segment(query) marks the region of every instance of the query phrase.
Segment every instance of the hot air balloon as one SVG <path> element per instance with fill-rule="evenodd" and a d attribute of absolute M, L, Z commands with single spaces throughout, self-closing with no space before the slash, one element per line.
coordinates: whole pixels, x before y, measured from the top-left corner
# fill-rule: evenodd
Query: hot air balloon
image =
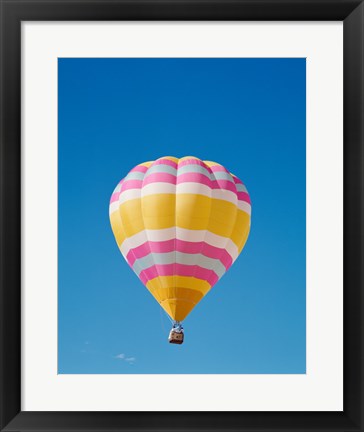
<path fill-rule="evenodd" d="M 175 157 L 164 157 L 137 165 L 119 183 L 112 194 L 109 209 L 111 226 L 118 246 L 127 263 L 173 321 L 173 327 L 169 336 L 169 342 L 179 344 L 183 342 L 184 335 L 182 322 L 193 309 L 219 280 L 235 261 L 245 245 L 250 230 L 251 210 L 251 201 L 246 188 L 240 179 L 231 173 L 220 164 L 188 156 L 179 159 Z"/>

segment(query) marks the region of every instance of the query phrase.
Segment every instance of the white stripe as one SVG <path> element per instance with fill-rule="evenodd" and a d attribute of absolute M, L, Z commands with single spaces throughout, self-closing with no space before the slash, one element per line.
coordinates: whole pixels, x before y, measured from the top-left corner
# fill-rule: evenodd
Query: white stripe
<path fill-rule="evenodd" d="M 118 204 L 120 205 L 126 202 L 127 201 L 140 198 L 141 194 L 141 189 L 128 189 L 130 190 L 123 191 L 120 195 Z"/>
<path fill-rule="evenodd" d="M 122 186 L 122 182 L 119 182 L 115 189 L 114 188 L 113 194 L 119 192 L 120 192 Z"/>
<path fill-rule="evenodd" d="M 214 199 L 218 199 L 230 202 L 236 205 L 238 205 L 239 209 L 243 210 L 250 214 L 250 210 L 248 208 L 249 204 L 242 201 L 237 201 L 237 196 L 233 191 L 218 189 L 212 189 L 204 184 L 190 182 L 182 183 L 177 185 L 161 182 L 159 183 L 153 183 L 145 186 L 140 189 L 130 189 L 121 193 L 119 197 L 119 205 L 125 203 L 126 201 L 156 194 L 193 194 L 206 196 Z M 240 203 L 246 203 L 241 205 Z"/>
<path fill-rule="evenodd" d="M 126 261 L 127 261 L 126 257 L 130 249 L 137 247 L 136 243 L 133 246 L 133 240 L 137 235 L 138 237 L 137 239 L 140 245 L 147 242 L 151 240 L 147 237 L 147 230 L 144 230 L 123 242 L 121 246 L 120 245 L 120 250 Z M 140 273 L 143 269 L 139 263 L 137 259 L 132 268 L 137 275 L 141 274 Z M 128 243 L 130 246 L 126 251 L 125 247 Z"/>
<path fill-rule="evenodd" d="M 233 192 L 228 190 L 217 189 L 213 189 L 212 194 L 212 198 L 223 200 L 233 203 L 233 204 L 237 205 L 238 201 L 238 199 L 236 193 Z"/>
<path fill-rule="evenodd" d="M 147 240 L 152 241 L 163 241 L 173 239 L 175 238 L 175 227 L 166 229 L 158 230 L 145 230 L 138 233 L 130 237 L 125 239 L 125 241 L 121 244 L 120 249 L 123 254 L 126 256 L 130 249 L 137 247 L 146 242 Z"/>
<path fill-rule="evenodd" d="M 176 192 L 175 185 L 167 183 L 155 183 L 148 185 L 141 189 L 130 189 L 121 193 L 119 197 L 119 201 L 115 201 L 110 204 L 110 214 L 118 208 L 119 206 L 127 201 L 150 195 L 163 194 L 173 194 L 177 192 L 177 194 L 189 194 L 203 195 L 211 198 L 218 199 L 229 202 L 236 205 L 239 209 L 244 211 L 249 214 L 251 214 L 251 208 L 250 204 L 244 201 L 238 201 L 235 193 L 230 191 L 217 189 L 211 189 L 207 186 L 196 183 L 183 183 L 177 186 L 177 190 Z"/>
<path fill-rule="evenodd" d="M 155 182 L 142 187 L 141 191 L 141 195 L 142 197 L 150 195 L 159 194 L 175 194 L 176 190 L 176 185 L 170 183 L 162 182 Z"/>
<path fill-rule="evenodd" d="M 218 199 L 230 202 L 237 205 L 237 196 L 234 192 L 226 190 L 216 189 L 212 189 L 208 186 L 200 183 L 188 182 L 181 183 L 176 185 L 168 183 L 161 182 L 159 183 L 155 183 L 144 186 L 141 190 L 141 195 L 142 197 L 150 195 L 159 194 L 193 194 L 206 196 L 211 198 Z"/>
<path fill-rule="evenodd" d="M 229 181 L 235 184 L 233 177 L 228 172 L 222 171 L 216 171 L 211 174 L 214 176 L 214 180 L 220 181 L 218 180 L 224 180 Z"/>
<path fill-rule="evenodd" d="M 118 211 L 119 207 L 119 202 L 117 201 L 113 201 L 115 202 L 110 203 L 109 208 L 109 215 L 110 215 L 116 211 Z"/>
<path fill-rule="evenodd" d="M 248 192 L 246 188 L 243 184 L 239 183 L 236 183 L 236 188 L 238 192 L 243 192 L 248 193 Z"/>
<path fill-rule="evenodd" d="M 145 173 L 141 172 L 131 171 L 133 172 L 129 172 L 129 174 L 125 177 L 124 182 L 131 180 L 143 180 L 144 178 Z"/>
<path fill-rule="evenodd" d="M 177 171 L 177 169 L 169 165 L 162 163 L 163 164 L 159 164 L 150 166 L 145 174 L 145 178 L 152 174 L 156 174 L 167 173 L 172 175 L 176 175 Z"/>
<path fill-rule="evenodd" d="M 197 194 L 206 196 L 211 197 L 211 189 L 209 186 L 199 183 L 189 182 L 185 182 L 183 183 L 177 184 L 176 191 L 177 194 Z"/>
<path fill-rule="evenodd" d="M 239 201 L 238 204 L 238 208 L 243 211 L 250 215 L 251 215 L 251 205 L 248 203 L 244 201 Z"/>
<path fill-rule="evenodd" d="M 187 241 L 195 242 L 204 241 L 209 244 L 213 246 L 226 249 L 233 259 L 234 260 L 236 259 L 239 253 L 238 248 L 232 240 L 228 238 L 221 236 L 215 234 L 209 231 L 203 230 L 190 230 L 176 227 L 177 238 L 183 239 Z"/>
<path fill-rule="evenodd" d="M 213 270 L 220 279 L 225 274 L 226 270 L 225 266 L 222 263 L 219 258 L 210 258 L 205 256 L 200 253 L 196 254 L 191 254 L 179 252 L 169 252 L 167 253 L 151 253 L 135 261 L 132 267 L 139 277 L 140 272 L 155 265 L 182 264 L 191 266 L 196 265 L 208 270 Z"/>
<path fill-rule="evenodd" d="M 167 241 L 175 238 L 181 240 L 193 242 L 199 242 L 204 241 L 210 245 L 220 248 L 224 248 L 230 255 L 234 261 L 237 257 L 239 255 L 238 248 L 231 239 L 217 235 L 205 230 L 190 230 L 177 227 L 176 228 L 172 228 L 156 230 L 144 230 L 128 238 L 121 244 L 120 249 L 121 253 L 126 256 L 130 250 L 139 246 L 147 241 Z"/>

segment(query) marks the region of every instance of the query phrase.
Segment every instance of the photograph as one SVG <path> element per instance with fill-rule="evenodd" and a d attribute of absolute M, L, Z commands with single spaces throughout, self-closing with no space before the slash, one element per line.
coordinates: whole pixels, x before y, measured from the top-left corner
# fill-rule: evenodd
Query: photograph
<path fill-rule="evenodd" d="M 94 58 L 58 57 L 58 74 L 58 374 L 306 374 L 306 58 L 171 58 Z"/>

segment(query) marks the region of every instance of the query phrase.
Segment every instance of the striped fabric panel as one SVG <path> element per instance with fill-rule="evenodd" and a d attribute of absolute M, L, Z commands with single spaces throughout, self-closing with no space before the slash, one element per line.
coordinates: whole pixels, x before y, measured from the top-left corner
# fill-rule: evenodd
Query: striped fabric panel
<path fill-rule="evenodd" d="M 149 178 L 147 177 L 153 174 L 162 174 L 160 173 L 168 174 L 176 176 L 177 174 L 177 168 L 169 165 L 163 164 L 160 164 L 156 165 L 152 165 L 145 174 L 145 179 Z"/>
<path fill-rule="evenodd" d="M 226 271 L 232 264 L 233 259 L 226 249 L 215 247 L 205 242 L 187 242 L 183 240 L 171 239 L 172 240 L 160 241 L 155 241 L 157 242 L 150 241 L 128 251 L 126 258 L 129 264 L 133 266 L 135 261 L 146 257 L 151 253 L 154 255 L 158 254 L 163 256 L 172 253 L 177 255 L 183 251 L 183 254 L 193 259 L 195 255 L 199 254 L 202 249 L 204 252 L 203 257 L 211 259 L 215 259 L 216 256 L 219 256 L 220 263 L 223 265 Z"/>
<path fill-rule="evenodd" d="M 111 196 L 110 200 L 110 204 L 119 201 L 119 198 L 123 181 L 122 179 L 115 188 Z"/>
<path fill-rule="evenodd" d="M 158 290 L 172 290 L 177 287 L 178 288 L 183 287 L 191 290 L 200 292 L 204 295 L 211 289 L 211 285 L 206 281 L 192 277 L 175 275 L 171 276 L 161 276 L 161 275 L 157 277 L 148 281 L 145 285 L 152 293 Z"/>
<path fill-rule="evenodd" d="M 192 247 L 193 249 L 196 244 L 200 246 L 202 242 L 204 242 L 213 249 L 224 250 L 233 262 L 237 257 L 239 253 L 238 247 L 229 238 L 226 242 L 226 238 L 216 235 L 205 230 L 191 230 L 175 227 L 162 230 L 145 230 L 130 237 L 125 239 L 120 246 L 121 253 L 125 256 L 129 258 L 129 253 L 132 249 L 134 254 L 138 254 L 138 250 L 144 245 L 145 231 L 147 231 L 147 236 L 149 240 L 149 245 L 152 250 L 154 244 L 158 244 L 162 245 L 168 242 L 176 242 L 176 246 L 182 245 L 186 248 Z M 208 250 L 206 247 L 206 256 L 210 256 Z M 197 253 L 195 248 L 193 253 Z M 180 251 L 183 249 L 180 246 Z"/>
<path fill-rule="evenodd" d="M 238 199 L 236 192 L 231 192 L 230 190 L 214 189 L 201 183 L 195 182 L 189 182 L 173 184 L 171 183 L 157 182 L 151 184 L 143 185 L 141 192 L 142 197 L 150 195 L 163 194 L 170 194 L 174 193 L 181 194 L 196 194 L 211 197 L 218 199 L 227 201 L 232 203 L 236 203 Z M 121 204 L 129 199 L 132 199 L 132 192 L 128 197 L 123 193 L 118 202 Z M 249 212 L 249 207 L 247 207 L 247 212 Z M 250 205 L 247 201 L 246 204 Z"/>
<path fill-rule="evenodd" d="M 119 212 L 127 237 L 133 236 L 143 230 L 157 230 L 175 227 L 191 230 L 207 230 L 219 236 L 230 238 L 237 246 L 240 242 L 240 237 L 248 223 L 250 218 L 249 214 L 239 209 L 236 203 L 231 203 L 227 201 L 208 197 L 196 194 L 157 194 L 145 196 L 128 201 L 119 206 Z"/>
<path fill-rule="evenodd" d="M 188 266 L 193 266 L 197 264 L 203 268 L 216 271 L 215 272 L 220 279 L 226 271 L 225 266 L 220 262 L 222 261 L 216 259 L 207 257 L 199 254 L 192 254 L 172 251 L 168 253 L 150 253 L 143 257 L 138 259 L 133 259 L 134 262 L 132 268 L 139 277 L 140 272 L 154 265 L 181 264 Z M 130 266 L 131 262 L 129 262 Z"/>
<path fill-rule="evenodd" d="M 225 199 L 233 203 L 233 195 L 237 195 L 239 200 L 250 204 L 250 199 L 246 189 L 242 183 L 238 181 L 221 166 L 212 166 L 212 168 L 194 163 L 187 164 L 188 160 L 181 160 L 182 167 L 177 169 L 169 165 L 165 165 L 164 162 L 175 163 L 171 161 L 161 158 L 156 165 L 154 162 L 148 169 L 144 166 L 134 168 L 126 177 L 123 182 L 123 187 L 119 194 L 123 195 L 125 191 L 142 189 L 142 196 L 153 194 L 153 187 L 148 185 L 157 184 L 158 189 L 155 193 L 169 193 L 173 189 L 169 186 L 177 184 L 181 193 L 190 193 L 198 184 L 200 188 L 199 193 L 207 196 L 207 190 L 213 189 L 219 199 Z M 130 198 L 122 197 L 121 203 L 133 198 L 136 194 L 130 193 Z M 217 167 L 221 171 L 216 171 Z M 212 169 L 216 170 L 213 173 Z"/>
<path fill-rule="evenodd" d="M 217 274 L 212 270 L 206 269 L 202 267 L 195 265 L 194 266 L 179 264 L 173 264 L 159 265 L 157 264 L 142 271 L 139 276 L 144 285 L 149 281 L 159 276 L 172 276 L 176 275 L 180 276 L 191 277 L 205 281 L 211 286 L 212 286 L 217 282 L 219 278 Z"/>
<path fill-rule="evenodd" d="M 251 201 L 247 189 L 243 183 L 239 178 L 234 175 L 232 175 L 232 177 L 235 183 L 237 191 L 238 201 L 238 208 L 243 211 L 244 211 L 250 215 L 251 215 Z"/>

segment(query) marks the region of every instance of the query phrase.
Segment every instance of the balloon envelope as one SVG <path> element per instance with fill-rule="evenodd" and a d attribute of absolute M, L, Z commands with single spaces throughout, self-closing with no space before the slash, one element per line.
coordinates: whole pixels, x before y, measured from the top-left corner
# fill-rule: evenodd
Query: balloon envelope
<path fill-rule="evenodd" d="M 111 197 L 110 206 L 110 219 L 113 232 L 119 248 L 127 262 L 143 283 L 173 320 L 182 321 L 231 266 L 245 245 L 250 229 L 251 204 L 249 195 L 241 180 L 227 171 L 222 165 L 192 157 L 164 157 L 155 161 L 142 163 L 131 170 L 127 176 L 117 185 Z"/>

